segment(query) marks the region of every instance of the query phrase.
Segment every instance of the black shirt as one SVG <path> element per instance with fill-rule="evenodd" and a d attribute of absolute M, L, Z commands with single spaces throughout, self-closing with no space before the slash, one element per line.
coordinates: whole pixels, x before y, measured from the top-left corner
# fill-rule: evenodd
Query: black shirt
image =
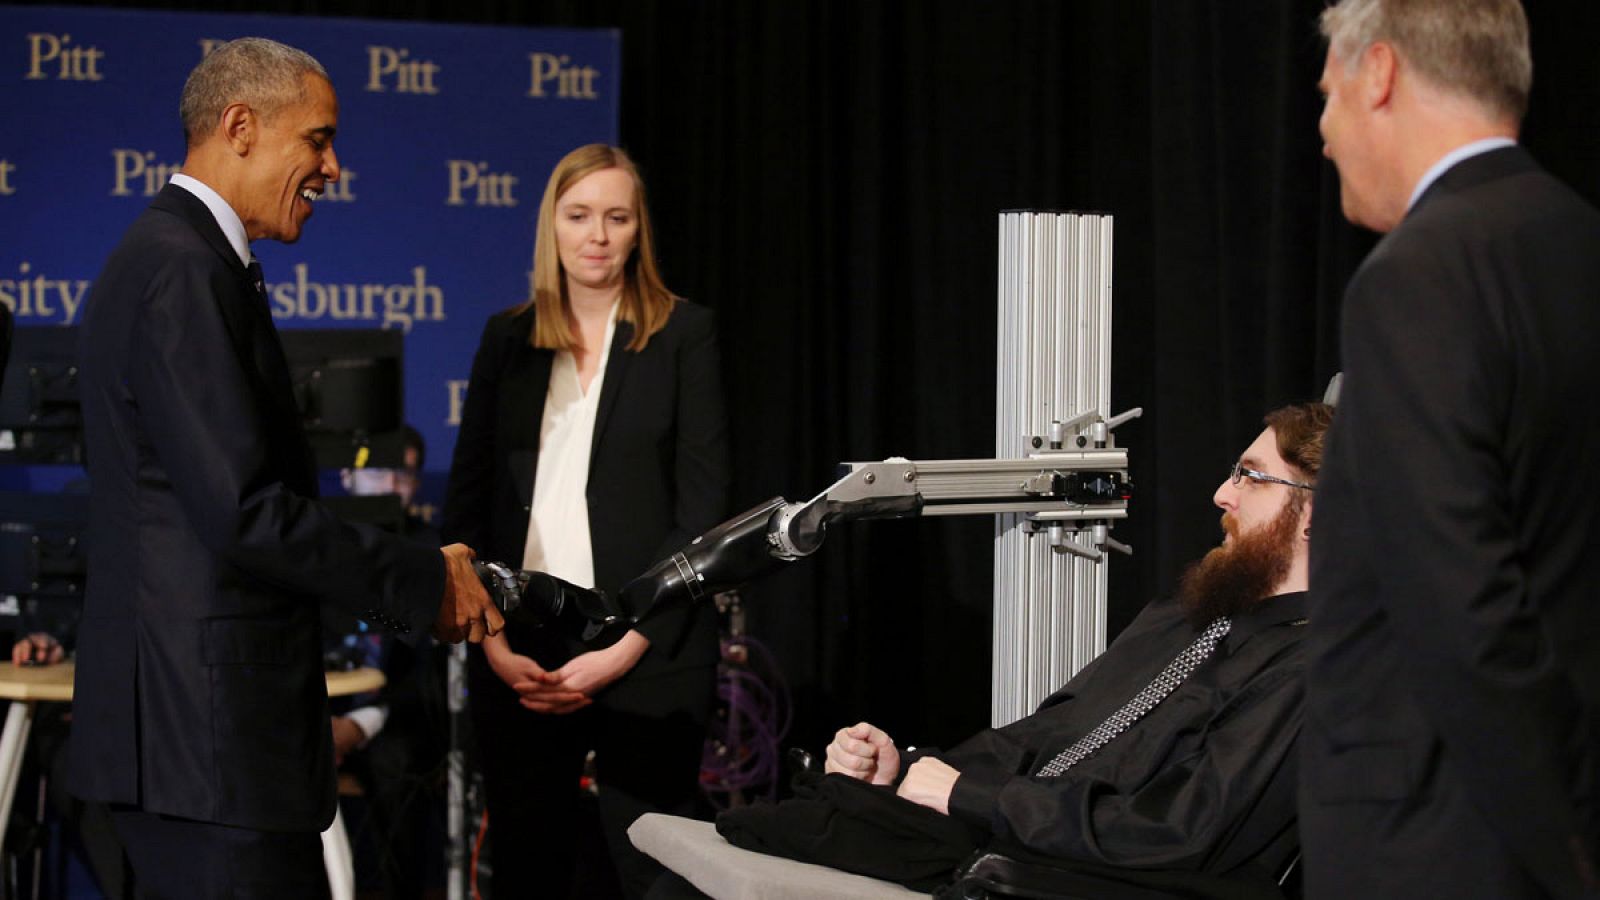
<path fill-rule="evenodd" d="M 1111 646 L 1029 716 L 1002 729 L 988 730 L 937 756 L 961 772 L 948 802 L 951 815 L 991 830 L 1000 845 L 1013 844 L 1043 855 L 1102 862 L 1119 866 L 1228 872 L 1253 862 L 1275 871 L 1294 850 L 1296 743 L 1301 730 L 1303 689 L 1300 640 L 1305 622 L 1305 593 L 1273 596 L 1248 612 L 1233 617 L 1232 629 L 1208 658 L 1155 708 L 1104 747 L 1057 778 L 1033 776 L 1057 753 L 1087 733 L 1144 688 L 1198 633 L 1175 601 L 1148 605 Z"/>

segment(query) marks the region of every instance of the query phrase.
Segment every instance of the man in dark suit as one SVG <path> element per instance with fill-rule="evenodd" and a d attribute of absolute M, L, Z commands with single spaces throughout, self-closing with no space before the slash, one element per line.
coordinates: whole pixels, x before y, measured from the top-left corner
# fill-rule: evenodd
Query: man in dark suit
<path fill-rule="evenodd" d="M 1338 167 L 1344 213 L 1355 223 L 1386 233 L 1348 286 L 1343 313 L 1344 387 L 1320 485 L 1311 574 L 1312 598 L 1301 802 L 1308 893 L 1312 898 L 1593 896 L 1597 889 L 1596 711 L 1600 708 L 1600 466 L 1594 465 L 1600 434 L 1595 398 L 1600 392 L 1600 215 L 1514 144 L 1532 80 L 1527 25 L 1517 0 L 1344 0 L 1322 16 L 1330 46 L 1322 79 L 1324 151 Z"/>
<path fill-rule="evenodd" d="M 143 894 L 162 897 L 300 897 L 326 894 L 318 835 L 334 817 L 335 789 L 318 611 L 324 602 L 344 605 L 369 622 L 404 633 L 477 641 L 501 625 L 470 565 L 471 551 L 460 545 L 438 550 L 368 528 L 345 525 L 315 500 L 316 475 L 249 240 L 295 241 L 322 190 L 340 174 L 332 147 L 338 104 L 324 69 L 305 53 L 270 41 L 248 37 L 214 50 L 189 75 L 180 104 L 188 147 L 182 170 L 127 232 L 95 283 L 82 328 L 80 378 L 92 499 L 88 590 L 81 625 L 68 777 L 76 794 L 109 803 Z"/>

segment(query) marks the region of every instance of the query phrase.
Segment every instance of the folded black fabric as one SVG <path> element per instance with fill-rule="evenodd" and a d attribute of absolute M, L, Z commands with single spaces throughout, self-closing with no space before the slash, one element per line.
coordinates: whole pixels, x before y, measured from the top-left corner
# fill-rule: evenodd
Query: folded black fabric
<path fill-rule="evenodd" d="M 1132 869 L 1082 861 L 1042 857 L 1017 848 L 1002 850 L 993 848 L 978 852 L 962 865 L 962 875 L 954 882 L 933 891 L 935 900 L 968 900 L 979 897 L 1049 897 L 1058 900 L 1286 900 L 1275 881 L 1257 872 L 1242 870 L 1227 877 L 1204 872 Z"/>
<path fill-rule="evenodd" d="M 858 874 L 896 882 L 925 892 L 950 881 L 957 867 L 989 836 L 951 817 L 895 796 L 893 787 L 872 785 L 848 777 L 804 772 L 794 777 L 794 797 L 775 804 L 764 803 L 722 812 L 715 821 L 718 832 L 733 845 L 758 852 L 823 865 Z"/>

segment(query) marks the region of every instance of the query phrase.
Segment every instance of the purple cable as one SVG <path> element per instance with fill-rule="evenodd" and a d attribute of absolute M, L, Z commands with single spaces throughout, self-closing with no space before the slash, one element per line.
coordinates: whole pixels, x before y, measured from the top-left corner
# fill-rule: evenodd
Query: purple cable
<path fill-rule="evenodd" d="M 781 743 L 788 732 L 793 717 L 788 689 L 769 650 L 754 638 L 742 637 L 723 644 L 723 661 L 718 668 L 717 696 L 724 707 L 710 724 L 701 767 L 701 788 L 716 809 L 724 809 L 747 802 L 746 791 L 774 800 L 781 771 Z"/>

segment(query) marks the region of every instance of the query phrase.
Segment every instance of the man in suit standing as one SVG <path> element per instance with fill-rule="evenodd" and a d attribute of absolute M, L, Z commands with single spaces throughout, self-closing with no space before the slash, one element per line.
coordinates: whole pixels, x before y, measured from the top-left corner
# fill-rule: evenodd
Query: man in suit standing
<path fill-rule="evenodd" d="M 1591 897 L 1597 892 L 1597 711 L 1600 707 L 1600 465 L 1600 418 L 1595 411 L 1600 389 L 1600 214 L 1514 145 L 1532 81 L 1527 24 L 1518 0 L 1343 0 L 1321 17 L 1329 48 L 1320 87 L 1327 97 L 1320 130 L 1340 178 L 1342 209 L 1351 221 L 1386 234 L 1348 285 L 1343 312 L 1344 386 L 1320 484 L 1312 561 L 1306 719 L 1300 800 L 1309 897 Z"/>
<path fill-rule="evenodd" d="M 92 500 L 88 589 L 81 625 L 68 777 L 75 794 L 110 804 L 142 894 L 159 897 L 312 897 L 326 894 L 318 834 L 334 818 L 335 784 L 320 636 L 320 604 L 340 604 L 375 625 L 406 633 L 478 641 L 502 625 L 460 544 L 441 550 L 340 521 L 315 500 L 316 474 L 290 387 L 288 370 L 249 243 L 257 238 L 296 241 L 318 195 L 340 175 L 333 145 L 338 101 L 322 66 L 300 50 L 248 37 L 215 49 L 189 74 L 180 104 L 188 148 L 182 170 L 130 228 L 96 280 L 83 323 L 80 376 Z"/>

